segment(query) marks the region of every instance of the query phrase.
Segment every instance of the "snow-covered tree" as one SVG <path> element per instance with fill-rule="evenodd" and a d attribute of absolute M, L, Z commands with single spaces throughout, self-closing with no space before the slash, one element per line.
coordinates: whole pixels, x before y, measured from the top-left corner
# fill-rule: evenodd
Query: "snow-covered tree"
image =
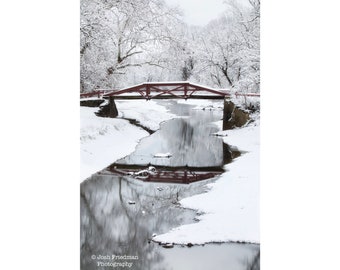
<path fill-rule="evenodd" d="M 260 0 L 249 0 L 247 5 L 242 5 L 234 0 L 226 0 L 226 10 L 224 16 L 213 20 L 204 27 L 190 26 L 181 21 L 180 12 L 175 8 L 167 6 L 163 0 L 81 0 L 81 42 L 80 46 L 81 74 L 81 91 L 91 91 L 97 88 L 119 88 L 146 81 L 171 81 L 186 80 L 214 87 L 223 88 L 227 87 L 240 92 L 258 92 L 260 88 Z"/>
<path fill-rule="evenodd" d="M 81 81 L 82 91 L 88 91 L 96 87 L 111 87 L 120 86 L 121 82 L 127 73 L 135 67 L 154 66 L 162 67 L 162 59 L 157 54 L 166 43 L 172 42 L 176 26 L 180 22 L 178 18 L 179 14 L 178 10 L 167 6 L 163 0 L 97 0 L 91 1 L 87 0 L 83 0 L 81 6 Z"/>
<path fill-rule="evenodd" d="M 227 9 L 225 15 L 212 21 L 200 31 L 199 36 L 200 42 L 200 46 L 197 51 L 198 60 L 200 67 L 197 71 L 201 82 L 210 85 L 218 87 L 230 87 L 237 91 L 254 92 L 259 91 L 259 74 L 260 56 L 259 37 L 260 33 L 259 24 L 259 14 L 260 2 L 257 0 L 249 0 L 250 4 L 247 6 L 242 6 L 231 0 L 227 2 Z"/>

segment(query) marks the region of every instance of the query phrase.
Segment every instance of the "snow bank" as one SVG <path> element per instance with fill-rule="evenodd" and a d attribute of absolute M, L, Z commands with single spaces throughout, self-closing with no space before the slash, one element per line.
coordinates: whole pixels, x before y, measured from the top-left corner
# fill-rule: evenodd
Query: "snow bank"
<path fill-rule="evenodd" d="M 98 117 L 94 114 L 99 108 L 80 107 L 80 122 L 81 160 L 80 175 L 81 181 L 110 165 L 118 159 L 123 157 L 133 152 L 140 139 L 149 135 L 146 131 L 129 123 L 128 121 L 122 119 Z M 137 101 L 133 100 L 127 101 L 115 101 L 120 115 L 128 118 L 135 119 L 145 126 L 152 130 L 157 130 L 161 122 L 176 117 L 174 114 L 168 113 L 165 107 L 160 105 L 153 101 L 147 101 L 141 100 Z"/>
<path fill-rule="evenodd" d="M 132 152 L 140 139 L 148 135 L 148 133 L 140 128 L 131 125 L 128 121 L 120 119 L 106 118 L 97 117 L 94 113 L 99 108 L 80 107 L 80 121 L 81 127 L 80 131 L 81 151 L 81 163 L 80 174 L 81 180 L 84 180 L 91 175 L 113 163 L 117 159 L 125 156 Z"/>
<path fill-rule="evenodd" d="M 237 106 L 241 108 L 246 110 L 251 107 L 259 109 L 260 107 L 260 102 L 261 98 L 260 97 L 252 96 L 232 96 L 231 101 Z"/>
<path fill-rule="evenodd" d="M 173 114 L 169 113 L 165 107 L 156 103 L 155 101 L 151 100 L 148 101 L 144 100 L 133 100 L 121 101 L 117 100 L 116 103 L 119 112 L 119 116 L 126 118 L 135 119 L 141 123 L 144 126 L 154 131 L 158 129 L 161 122 L 177 117 Z"/>
<path fill-rule="evenodd" d="M 211 242 L 218 242 L 241 241 L 255 243 L 259 243 L 259 180 L 259 119 L 258 119 L 248 127 L 220 132 L 220 134 L 228 135 L 222 139 L 227 143 L 236 147 L 246 152 L 225 167 L 228 171 L 222 175 L 215 183 L 209 185 L 211 191 L 181 200 L 180 202 L 183 207 L 197 210 L 199 212 L 204 214 L 198 217 L 200 222 L 181 226 L 172 230 L 165 234 L 159 235 L 152 239 L 156 241 L 183 244 L 189 243 L 196 244 L 201 244 Z"/>
<path fill-rule="evenodd" d="M 95 100 L 101 100 L 106 101 L 106 100 L 102 98 L 98 98 L 97 96 L 95 97 L 90 97 L 84 98 L 80 98 L 80 101 L 84 101 Z"/>
<path fill-rule="evenodd" d="M 223 106 L 224 106 L 223 100 L 209 100 L 201 99 L 203 100 L 195 99 L 190 99 L 186 100 L 179 100 L 178 103 L 181 104 L 185 104 L 196 105 L 195 109 L 199 110 L 203 109 L 210 110 L 223 110 Z M 230 99 L 234 104 L 242 109 L 246 110 L 252 107 L 255 108 L 259 109 L 260 107 L 260 102 L 261 98 L 260 97 L 252 96 L 238 96 L 232 95 Z"/>

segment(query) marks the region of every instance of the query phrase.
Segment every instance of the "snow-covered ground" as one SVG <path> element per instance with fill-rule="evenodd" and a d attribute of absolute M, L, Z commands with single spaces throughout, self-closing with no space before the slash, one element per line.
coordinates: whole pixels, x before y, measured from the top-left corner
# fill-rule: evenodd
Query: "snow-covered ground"
<path fill-rule="evenodd" d="M 120 119 L 104 118 L 97 117 L 94 113 L 99 108 L 80 107 L 81 125 L 80 135 L 81 147 L 81 163 L 80 174 L 81 180 L 83 180 L 100 170 L 106 167 L 118 159 L 132 152 L 138 143 L 139 139 L 148 135 L 147 132 L 128 123 L 128 121 Z"/>
<path fill-rule="evenodd" d="M 130 154 L 135 148 L 141 138 L 148 136 L 148 133 L 144 130 L 131 124 L 126 120 L 114 118 L 106 118 L 98 117 L 94 114 L 99 108 L 80 107 L 80 140 L 81 144 L 80 149 L 81 160 L 80 165 L 80 180 L 82 181 L 111 164 L 118 159 Z M 130 101 L 126 102 L 122 101 L 116 102 L 120 116 L 124 115 L 126 117 L 136 119 L 151 130 L 158 130 L 160 122 L 176 117 L 175 115 L 168 113 L 165 107 L 159 105 L 153 101 L 141 101 Z"/>
<path fill-rule="evenodd" d="M 158 104 L 152 100 L 147 101 L 145 100 L 129 100 L 125 101 L 115 100 L 117 105 L 120 117 L 135 119 L 141 123 L 144 126 L 154 131 L 158 129 L 161 122 L 177 117 L 173 114 L 169 113 L 165 107 Z"/>
<path fill-rule="evenodd" d="M 179 105 L 180 104 L 187 104 L 194 105 L 197 110 L 205 109 L 208 110 L 223 110 L 223 103 L 221 102 L 215 102 L 212 100 L 189 99 L 187 100 L 178 100 Z M 243 109 L 248 109 L 245 107 L 249 107 L 252 106 L 258 108 L 260 107 L 260 97 L 246 96 L 232 96 L 231 100 L 234 104 Z"/>

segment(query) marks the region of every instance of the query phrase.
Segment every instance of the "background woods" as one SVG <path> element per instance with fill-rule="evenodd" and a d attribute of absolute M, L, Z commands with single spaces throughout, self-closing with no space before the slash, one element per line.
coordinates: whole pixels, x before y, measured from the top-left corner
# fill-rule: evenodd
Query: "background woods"
<path fill-rule="evenodd" d="M 223 15 L 204 26 L 195 26 L 186 24 L 182 19 L 181 11 L 168 5 L 163 0 L 81 0 L 81 27 L 80 56 L 81 68 L 80 80 L 81 92 L 88 92 L 98 88 L 119 88 L 147 81 L 177 81 L 188 80 L 214 87 L 234 89 L 236 91 L 259 92 L 260 86 L 260 0 L 248 0 L 241 4 L 231 0 L 225 1 L 225 11 Z"/>

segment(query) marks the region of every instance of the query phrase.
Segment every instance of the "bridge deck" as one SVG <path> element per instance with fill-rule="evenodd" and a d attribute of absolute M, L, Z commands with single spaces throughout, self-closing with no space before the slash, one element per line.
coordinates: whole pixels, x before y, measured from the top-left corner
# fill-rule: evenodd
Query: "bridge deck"
<path fill-rule="evenodd" d="M 217 89 L 188 82 L 184 81 L 185 82 L 149 82 L 136 85 L 118 90 L 97 90 L 91 93 L 87 93 L 81 94 L 81 98 L 83 98 L 95 96 L 107 98 L 112 97 L 115 99 L 144 99 L 148 100 L 153 99 L 223 99 L 226 97 L 231 97 L 232 95 L 239 96 L 252 96 L 259 97 L 261 94 L 253 93 L 236 93 L 226 89 Z"/>
<path fill-rule="evenodd" d="M 183 99 L 187 98 L 194 99 L 216 99 L 223 100 L 225 97 L 226 96 L 208 95 L 193 95 L 189 97 L 182 96 L 178 95 L 179 96 L 167 95 L 161 95 L 159 96 L 150 96 L 150 99 Z M 139 96 L 135 95 L 120 95 L 114 96 L 113 94 L 114 99 L 117 100 L 135 100 L 146 99 L 146 98 L 140 95 Z"/>
<path fill-rule="evenodd" d="M 104 97 L 111 97 L 123 99 L 163 99 L 178 98 L 176 99 L 198 98 L 202 99 L 206 98 L 210 98 L 219 97 L 218 99 L 222 99 L 226 96 L 230 95 L 229 91 L 215 89 L 187 82 L 149 82 L 133 86 L 119 90 L 114 90 L 104 95 Z"/>

